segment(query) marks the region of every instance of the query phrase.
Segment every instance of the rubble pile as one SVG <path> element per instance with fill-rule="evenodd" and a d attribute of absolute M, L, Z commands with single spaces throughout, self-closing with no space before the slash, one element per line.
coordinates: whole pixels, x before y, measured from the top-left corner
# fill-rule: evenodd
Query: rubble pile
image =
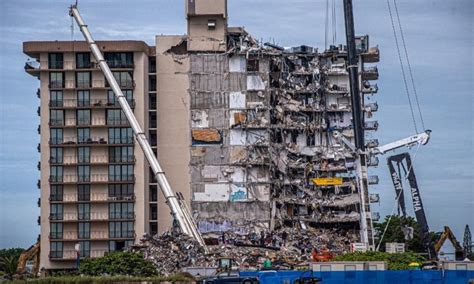
<path fill-rule="evenodd" d="M 265 259 L 269 259 L 274 265 L 282 267 L 290 267 L 311 261 L 311 254 L 313 250 L 319 251 L 323 249 L 328 249 L 336 255 L 349 251 L 351 243 L 357 241 L 357 236 L 345 230 L 309 228 L 305 230 L 293 230 L 283 229 L 272 232 L 256 231 L 243 235 L 229 232 L 221 233 L 208 233 L 203 236 L 208 244 L 208 253 L 193 239 L 186 235 L 168 232 L 161 235 L 150 236 L 146 235 L 141 239 L 141 243 L 130 248 L 131 251 L 142 253 L 146 259 L 154 263 L 159 273 L 163 275 L 169 275 L 177 272 L 186 267 L 217 267 L 220 258 L 232 258 L 240 268 L 259 268 Z"/>

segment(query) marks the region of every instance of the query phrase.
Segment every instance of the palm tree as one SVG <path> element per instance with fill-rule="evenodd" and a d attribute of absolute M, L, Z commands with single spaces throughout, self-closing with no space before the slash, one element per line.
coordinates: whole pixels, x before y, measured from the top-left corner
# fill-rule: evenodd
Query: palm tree
<path fill-rule="evenodd" d="M 17 268 L 18 260 L 15 256 L 5 256 L 0 258 L 0 266 L 5 274 L 9 276 L 13 276 L 16 272 Z"/>

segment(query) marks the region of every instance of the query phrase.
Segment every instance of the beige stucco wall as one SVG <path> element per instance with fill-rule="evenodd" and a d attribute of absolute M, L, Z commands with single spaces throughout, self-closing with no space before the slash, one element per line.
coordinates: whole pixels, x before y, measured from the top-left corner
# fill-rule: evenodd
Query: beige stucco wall
<path fill-rule="evenodd" d="M 191 142 L 190 138 L 189 117 L 190 119 L 188 90 L 189 86 L 188 74 L 189 66 L 189 59 L 187 55 L 174 56 L 166 52 L 170 47 L 178 45 L 183 40 L 183 36 L 156 36 L 157 89 L 157 117 L 158 125 L 157 129 L 158 159 L 169 181 L 172 188 L 175 192 L 181 192 L 189 205 L 190 195 L 190 176 L 188 167 L 190 159 L 189 147 Z M 163 232 L 171 228 L 172 222 L 169 208 L 165 203 L 163 195 L 159 191 L 158 198 L 158 232 Z"/>

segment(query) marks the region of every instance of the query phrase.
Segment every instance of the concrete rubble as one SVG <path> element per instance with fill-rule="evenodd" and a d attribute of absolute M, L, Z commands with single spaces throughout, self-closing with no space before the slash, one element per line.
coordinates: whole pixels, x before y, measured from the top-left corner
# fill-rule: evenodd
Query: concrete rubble
<path fill-rule="evenodd" d="M 265 259 L 269 259 L 276 267 L 292 267 L 305 264 L 311 260 L 311 253 L 313 249 L 319 250 L 327 248 L 336 254 L 341 254 L 350 250 L 350 243 L 357 241 L 357 233 L 339 229 L 321 229 L 310 228 L 297 230 L 282 229 L 271 232 L 267 231 L 253 231 L 247 234 L 239 234 L 230 232 L 218 234 L 213 233 L 203 234 L 210 252 L 206 254 L 196 241 L 186 235 L 170 232 L 154 236 L 144 235 L 139 244 L 132 246 L 129 250 L 142 253 L 146 259 L 151 261 L 161 275 L 169 275 L 177 272 L 186 267 L 217 267 L 219 258 L 232 258 L 240 269 L 259 268 Z"/>

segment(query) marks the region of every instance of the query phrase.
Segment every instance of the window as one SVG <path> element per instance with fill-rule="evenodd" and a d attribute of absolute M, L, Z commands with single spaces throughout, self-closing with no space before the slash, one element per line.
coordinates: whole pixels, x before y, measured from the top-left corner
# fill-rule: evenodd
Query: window
<path fill-rule="evenodd" d="M 157 201 L 157 186 L 155 185 L 150 185 L 149 189 L 150 195 L 150 201 L 155 202 Z"/>
<path fill-rule="evenodd" d="M 107 118 L 107 125 L 124 125 L 128 124 L 127 118 L 121 109 L 108 109 L 107 112 L 106 116 Z"/>
<path fill-rule="evenodd" d="M 149 91 L 152 92 L 157 90 L 157 83 L 156 76 L 152 75 L 150 76 L 149 77 Z"/>
<path fill-rule="evenodd" d="M 150 231 L 151 235 L 156 235 L 158 232 L 158 227 L 156 222 L 152 222 L 151 224 L 150 222 Z"/>
<path fill-rule="evenodd" d="M 91 110 L 89 109 L 80 109 L 78 110 L 77 111 L 77 125 L 90 125 L 91 123 Z"/>
<path fill-rule="evenodd" d="M 50 245 L 50 258 L 62 258 L 63 256 L 63 243 L 61 242 L 51 242 Z"/>
<path fill-rule="evenodd" d="M 64 88 L 64 73 L 62 72 L 50 72 L 50 88 Z"/>
<path fill-rule="evenodd" d="M 50 207 L 50 220 L 62 220 L 63 218 L 63 205 L 61 204 L 51 204 Z"/>
<path fill-rule="evenodd" d="M 51 128 L 50 131 L 50 140 L 52 145 L 56 145 L 64 143 L 63 142 L 63 129 L 59 128 Z"/>
<path fill-rule="evenodd" d="M 150 220 L 157 220 L 157 205 L 155 204 L 151 204 L 150 207 Z"/>
<path fill-rule="evenodd" d="M 214 30 L 216 29 L 216 25 L 217 23 L 215 19 L 209 19 L 208 22 L 207 27 L 208 25 L 208 30 Z"/>
<path fill-rule="evenodd" d="M 149 66 L 148 64 L 149 69 L 149 73 L 156 73 L 156 58 L 154 57 L 149 57 Z"/>
<path fill-rule="evenodd" d="M 90 185 L 78 185 L 77 187 L 78 201 L 90 201 Z"/>
<path fill-rule="evenodd" d="M 91 68 L 92 64 L 91 63 L 90 57 L 90 53 L 76 53 L 76 68 L 79 69 L 87 68 Z"/>
<path fill-rule="evenodd" d="M 157 99 L 156 94 L 149 94 L 149 109 L 152 110 L 156 110 L 157 108 Z"/>
<path fill-rule="evenodd" d="M 52 147 L 51 149 L 50 147 L 50 163 L 63 163 L 63 148 Z"/>
<path fill-rule="evenodd" d="M 77 167 L 78 181 L 81 182 L 89 182 L 90 180 L 90 166 L 81 165 Z"/>
<path fill-rule="evenodd" d="M 90 204 L 88 203 L 79 203 L 78 206 L 78 220 L 90 220 Z"/>
<path fill-rule="evenodd" d="M 77 106 L 80 107 L 86 107 L 90 106 L 90 91 L 86 90 L 81 90 L 77 92 Z"/>
<path fill-rule="evenodd" d="M 63 69 L 63 54 L 61 53 L 49 53 L 48 56 L 48 65 L 49 69 Z"/>
<path fill-rule="evenodd" d="M 108 90 L 107 95 L 108 101 L 108 105 L 113 105 L 118 106 L 119 104 L 117 99 L 116 101 L 116 97 L 113 91 L 112 90 Z M 134 102 L 133 97 L 133 90 L 122 90 L 122 92 L 126 98 L 130 106 L 133 106 Z"/>
<path fill-rule="evenodd" d="M 118 202 L 116 203 L 109 203 L 109 219 L 133 219 L 134 217 L 134 204 L 129 202 L 124 202 L 122 203 Z"/>
<path fill-rule="evenodd" d="M 79 144 L 83 143 L 87 143 L 90 142 L 90 128 L 78 128 L 77 131 L 78 142 Z"/>
<path fill-rule="evenodd" d="M 63 237 L 63 224 L 61 223 L 51 223 L 50 226 L 50 238 L 53 239 L 62 239 Z"/>
<path fill-rule="evenodd" d="M 259 60 L 257 59 L 248 59 L 247 62 L 247 72 L 258 72 L 259 70 Z"/>
<path fill-rule="evenodd" d="M 109 237 L 112 238 L 134 238 L 134 224 L 135 223 L 126 221 L 124 222 L 109 222 Z"/>
<path fill-rule="evenodd" d="M 50 181 L 53 182 L 62 182 L 63 180 L 63 167 L 61 166 L 51 166 L 50 170 L 51 172 L 51 176 Z"/>
<path fill-rule="evenodd" d="M 109 165 L 109 181 L 133 181 L 134 179 L 134 166 L 132 165 Z"/>
<path fill-rule="evenodd" d="M 134 67 L 133 60 L 133 53 L 131 52 L 105 52 L 104 56 L 110 68 L 132 68 Z"/>
<path fill-rule="evenodd" d="M 156 112 L 149 112 L 149 128 L 156 128 L 157 126 L 157 116 Z"/>
<path fill-rule="evenodd" d="M 108 143 L 111 144 L 132 144 L 133 142 L 133 133 L 131 128 L 109 128 L 108 133 Z"/>
<path fill-rule="evenodd" d="M 110 201 L 111 200 L 132 200 L 134 196 L 133 184 L 109 184 L 108 189 L 108 193 Z"/>
<path fill-rule="evenodd" d="M 125 146 L 121 147 L 110 147 L 109 150 L 109 162 L 112 163 L 134 162 L 134 150 L 132 146 Z"/>
<path fill-rule="evenodd" d="M 63 92 L 61 91 L 51 91 L 50 94 L 50 107 L 62 107 L 63 105 Z"/>
<path fill-rule="evenodd" d="M 91 72 L 77 72 L 76 75 L 76 87 L 81 88 L 90 88 L 91 86 Z"/>
<path fill-rule="evenodd" d="M 90 223 L 85 223 L 82 222 L 78 223 L 78 238 L 81 239 L 89 239 L 90 237 Z"/>
<path fill-rule="evenodd" d="M 134 86 L 133 78 L 133 74 L 134 73 L 125 71 L 126 72 L 113 72 L 113 74 L 117 82 L 121 88 L 133 88 Z M 107 85 L 109 88 L 108 82 Z"/>
<path fill-rule="evenodd" d="M 80 257 L 90 257 L 90 241 L 79 241 L 80 249 L 79 253 Z"/>
<path fill-rule="evenodd" d="M 78 147 L 77 152 L 78 159 L 78 163 L 90 163 L 90 147 Z"/>
<path fill-rule="evenodd" d="M 50 190 L 50 201 L 62 201 L 63 199 L 63 185 L 51 185 Z"/>
<path fill-rule="evenodd" d="M 51 111 L 50 109 L 50 125 L 53 126 L 63 126 L 64 124 L 64 110 L 56 110 L 52 109 Z"/>

